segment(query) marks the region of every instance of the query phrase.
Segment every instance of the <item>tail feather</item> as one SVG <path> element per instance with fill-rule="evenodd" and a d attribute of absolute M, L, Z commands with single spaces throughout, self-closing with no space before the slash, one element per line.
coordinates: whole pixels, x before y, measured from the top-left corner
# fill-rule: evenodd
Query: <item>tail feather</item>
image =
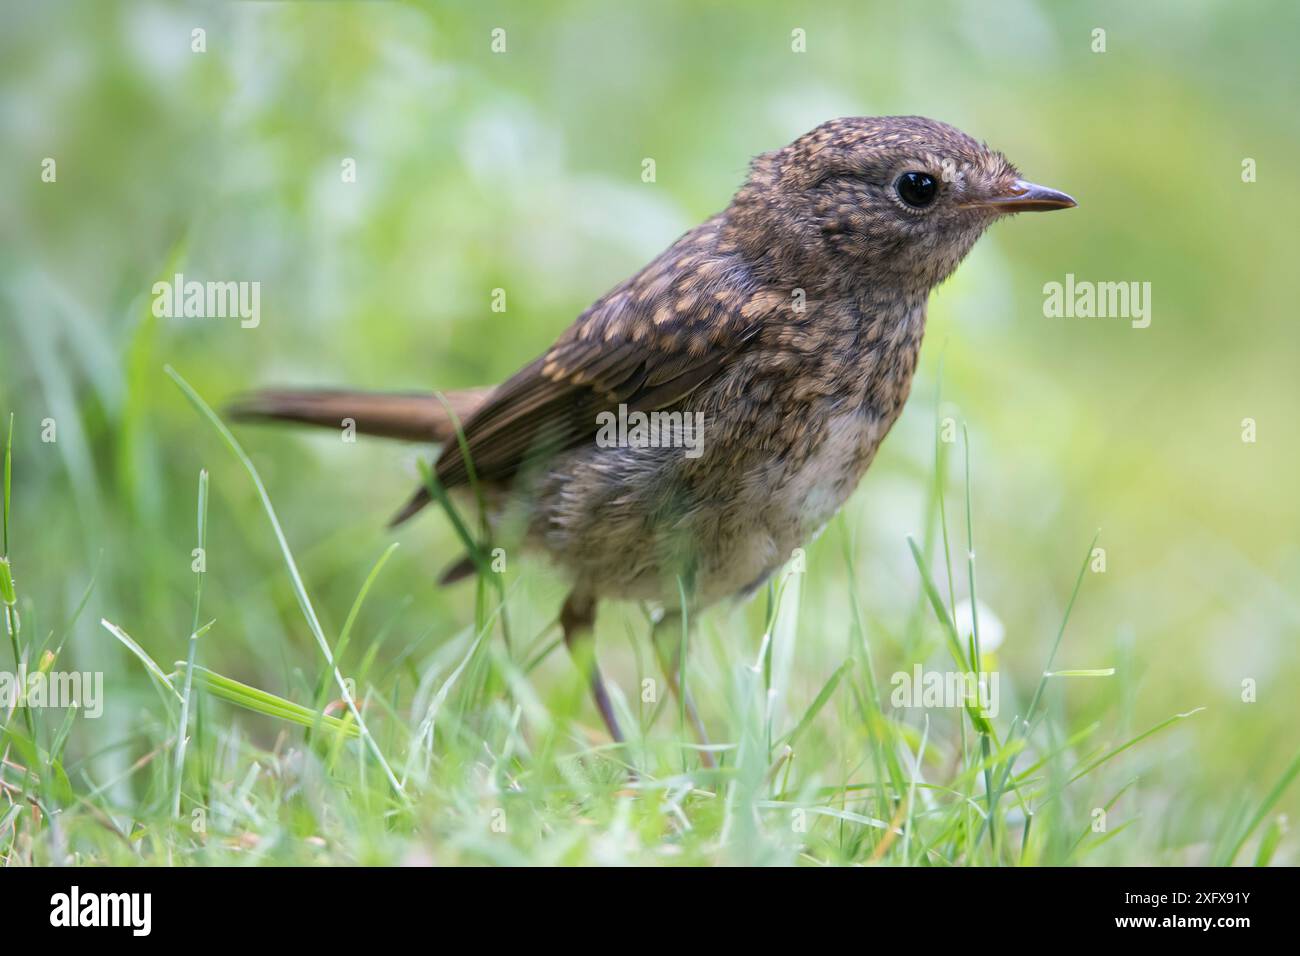
<path fill-rule="evenodd" d="M 491 389 L 482 388 L 448 392 L 440 398 L 432 393 L 379 393 L 341 390 L 321 390 L 273 389 L 255 392 L 236 399 L 229 409 L 231 416 L 239 421 L 287 421 L 339 429 L 350 419 L 359 433 L 414 441 L 443 443 L 455 436 L 457 421 L 462 422 L 482 404 Z"/>
<path fill-rule="evenodd" d="M 431 393 L 379 393 L 341 390 L 305 389 L 272 389 L 255 392 L 236 399 L 227 409 L 231 417 L 239 421 L 286 421 L 339 429 L 349 419 L 359 433 L 419 442 L 444 443 L 454 439 L 458 427 L 481 406 L 492 390 L 488 387 L 447 392 L 440 397 Z M 390 522 L 390 527 L 405 522 L 431 501 L 427 489 L 421 487 Z"/>

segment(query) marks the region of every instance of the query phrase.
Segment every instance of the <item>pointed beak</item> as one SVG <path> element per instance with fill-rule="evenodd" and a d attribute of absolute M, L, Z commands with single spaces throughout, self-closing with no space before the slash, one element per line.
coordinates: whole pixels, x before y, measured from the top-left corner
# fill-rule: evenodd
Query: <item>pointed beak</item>
<path fill-rule="evenodd" d="M 1077 207 L 1077 202 L 1065 193 L 1043 186 L 1022 180 L 1017 180 L 1006 192 L 977 201 L 971 205 L 983 206 L 999 213 L 1009 213 L 1029 211 L 1044 211 Z"/>

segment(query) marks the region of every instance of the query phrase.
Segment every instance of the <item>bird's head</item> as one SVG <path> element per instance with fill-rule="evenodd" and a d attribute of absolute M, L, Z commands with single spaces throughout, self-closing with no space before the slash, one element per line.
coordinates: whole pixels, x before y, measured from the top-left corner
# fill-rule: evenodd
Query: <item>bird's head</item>
<path fill-rule="evenodd" d="M 800 270 L 828 269 L 851 281 L 886 285 L 912 292 L 926 292 L 949 275 L 992 221 L 1009 213 L 1069 208 L 1077 204 L 1066 194 L 1022 180 L 1017 169 L 1002 155 L 946 124 L 923 117 L 847 117 L 826 122 L 784 148 L 756 157 L 747 182 L 737 194 L 728 213 L 740 242 L 771 267 L 797 279 Z"/>

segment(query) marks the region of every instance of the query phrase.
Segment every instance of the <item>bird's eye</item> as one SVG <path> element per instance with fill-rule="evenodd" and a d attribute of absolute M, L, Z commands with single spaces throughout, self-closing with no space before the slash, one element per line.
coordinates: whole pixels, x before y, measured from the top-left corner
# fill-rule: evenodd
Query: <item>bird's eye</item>
<path fill-rule="evenodd" d="M 931 175 L 921 172 L 906 172 L 896 181 L 896 189 L 901 199 L 910 206 L 917 208 L 923 208 L 932 204 L 937 196 L 938 189 L 936 181 Z"/>

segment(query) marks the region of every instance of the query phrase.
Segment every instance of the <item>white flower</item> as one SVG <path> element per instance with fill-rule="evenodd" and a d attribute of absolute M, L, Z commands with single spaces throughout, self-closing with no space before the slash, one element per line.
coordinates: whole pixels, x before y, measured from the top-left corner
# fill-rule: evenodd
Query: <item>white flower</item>
<path fill-rule="evenodd" d="M 981 601 L 977 601 L 978 609 L 980 648 L 981 653 L 993 652 L 1001 645 L 1005 636 L 1005 627 L 993 611 Z M 971 602 L 967 599 L 962 599 L 955 607 L 955 622 L 958 635 L 964 646 L 969 642 L 974 626 Z"/>

